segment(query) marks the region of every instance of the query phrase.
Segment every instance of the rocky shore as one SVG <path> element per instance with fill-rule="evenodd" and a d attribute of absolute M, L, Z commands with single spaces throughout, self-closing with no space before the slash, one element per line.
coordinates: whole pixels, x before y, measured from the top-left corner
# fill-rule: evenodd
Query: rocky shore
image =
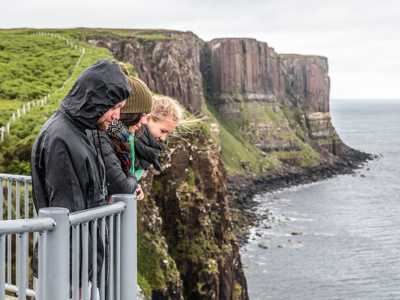
<path fill-rule="evenodd" d="M 353 173 L 367 162 L 374 159 L 378 159 L 380 155 L 367 153 L 347 147 L 342 158 L 333 164 L 320 165 L 305 169 L 301 169 L 285 170 L 279 174 L 271 174 L 252 177 L 238 176 L 232 176 L 228 177 L 228 189 L 232 196 L 232 207 L 235 218 L 235 231 L 241 245 L 245 244 L 248 240 L 249 236 L 249 229 L 270 216 L 258 213 L 256 213 L 258 202 L 254 201 L 254 195 L 266 192 L 271 192 L 282 189 L 318 181 L 330 178 L 334 176 Z"/>

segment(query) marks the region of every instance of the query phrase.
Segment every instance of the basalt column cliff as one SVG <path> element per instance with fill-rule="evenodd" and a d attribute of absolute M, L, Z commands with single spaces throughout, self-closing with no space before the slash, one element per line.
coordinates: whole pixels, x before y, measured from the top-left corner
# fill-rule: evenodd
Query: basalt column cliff
<path fill-rule="evenodd" d="M 303 167 L 329 160 L 335 160 L 334 156 L 342 155 L 342 143 L 338 137 L 331 123 L 329 108 L 329 83 L 327 59 L 319 56 L 287 55 L 280 55 L 265 43 L 252 39 L 215 39 L 207 44 L 204 57 L 204 62 L 207 66 L 203 69 L 207 83 L 209 100 L 221 116 L 223 120 L 235 123 L 241 134 L 267 154 L 275 157 L 282 163 L 288 162 L 292 165 L 299 164 Z M 306 146 L 311 146 L 315 153 Z M 309 154 L 309 159 L 303 156 Z"/>

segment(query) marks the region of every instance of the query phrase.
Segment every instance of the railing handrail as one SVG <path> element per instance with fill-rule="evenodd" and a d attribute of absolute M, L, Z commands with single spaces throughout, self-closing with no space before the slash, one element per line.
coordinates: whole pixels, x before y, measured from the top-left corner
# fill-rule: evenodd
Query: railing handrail
<path fill-rule="evenodd" d="M 7 204 L 8 220 L 0 220 L 0 299 L 4 299 L 6 291 L 17 294 L 22 299 L 27 296 L 33 296 L 40 300 L 60 299 L 65 300 L 69 299 L 70 292 L 73 291 L 73 299 L 80 299 L 80 293 L 86 300 L 89 296 L 89 289 L 104 299 L 107 292 L 109 299 L 136 299 L 137 265 L 137 226 L 136 203 L 134 195 L 122 194 L 112 196 L 112 204 L 105 205 L 71 213 L 66 208 L 48 207 L 39 210 L 39 218 L 34 212 L 33 219 L 29 211 L 31 176 L 8 174 L 0 173 L 0 213 L 3 213 L 3 204 Z M 28 267 L 30 233 L 33 233 L 33 243 L 38 242 L 38 281 L 33 280 L 33 289 L 29 288 L 29 281 L 27 276 L 31 276 Z M 99 238 L 103 241 L 104 255 L 102 265 L 97 265 L 98 247 L 89 245 L 98 245 Z M 25 219 L 20 214 L 20 199 L 24 199 Z M 107 246 L 110 259 L 104 259 Z M 3 197 L 4 188 L 6 182 L 7 197 Z M 12 266 L 16 263 L 15 272 Z M 106 271 L 110 278 L 105 277 Z M 10 211 L 15 208 L 15 214 Z M 11 219 L 14 215 L 18 219 Z M 15 249 L 15 263 L 13 258 Z M 70 283 L 70 274 L 73 275 Z"/>
<path fill-rule="evenodd" d="M 51 231 L 56 225 L 56 222 L 52 218 L 44 217 L 38 217 L 31 219 L 24 219 L 4 220 L 0 221 L 0 235 L 5 234 L 13 234 L 31 232 Z"/>
<path fill-rule="evenodd" d="M 24 181 L 31 182 L 31 176 L 27 175 L 19 175 L 3 173 L 0 173 L 0 180 L 9 179 L 20 181 Z"/>
<path fill-rule="evenodd" d="M 126 204 L 122 202 L 117 202 L 115 203 L 98 207 L 85 210 L 72 213 L 69 216 L 70 223 L 72 226 L 75 225 L 91 221 L 105 217 L 123 212 L 126 207 Z"/>

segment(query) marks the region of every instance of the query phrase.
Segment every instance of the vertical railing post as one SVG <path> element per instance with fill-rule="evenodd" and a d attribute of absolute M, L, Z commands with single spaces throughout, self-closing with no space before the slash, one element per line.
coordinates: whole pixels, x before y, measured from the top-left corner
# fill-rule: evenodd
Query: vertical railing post
<path fill-rule="evenodd" d="M 69 262 L 70 250 L 70 233 L 69 210 L 65 208 L 48 207 L 39 210 L 39 216 L 53 218 L 56 224 L 55 228 L 47 233 L 46 250 L 45 248 L 46 257 L 39 257 L 39 266 L 41 266 L 40 261 L 42 259 L 46 259 L 47 261 L 44 265 L 46 270 L 44 270 L 39 267 L 39 280 L 45 277 L 45 281 L 40 284 L 45 290 L 40 294 L 45 295 L 45 299 L 38 299 L 41 300 L 51 300 L 55 299 L 60 300 L 69 300 L 69 272 L 70 266 Z M 43 245 L 39 242 L 39 250 Z M 46 276 L 41 276 L 44 272 Z"/>
<path fill-rule="evenodd" d="M 4 294 L 5 296 L 5 284 L 6 278 L 5 267 L 6 263 L 5 259 L 6 255 L 5 246 L 6 241 L 5 236 L 4 234 L 0 234 L 0 298 L 1 300 Z"/>
<path fill-rule="evenodd" d="M 120 247 L 121 251 L 121 272 L 120 281 L 121 293 L 120 295 L 121 299 L 136 299 L 137 289 L 137 221 L 136 200 L 134 195 L 113 195 L 113 202 L 122 201 L 126 204 L 126 209 L 122 212 L 121 217 Z"/>

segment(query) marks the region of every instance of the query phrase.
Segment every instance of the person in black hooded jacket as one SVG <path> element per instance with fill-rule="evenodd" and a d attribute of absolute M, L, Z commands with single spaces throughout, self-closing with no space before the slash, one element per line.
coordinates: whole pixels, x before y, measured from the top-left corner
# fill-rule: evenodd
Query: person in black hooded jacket
<path fill-rule="evenodd" d="M 81 74 L 66 97 L 62 101 L 58 109 L 43 126 L 33 146 L 31 160 L 32 172 L 33 197 L 36 210 L 45 207 L 66 207 L 72 212 L 95 207 L 106 203 L 105 167 L 101 154 L 86 135 L 86 130 L 92 130 L 93 135 L 98 135 L 98 129 L 107 127 L 112 121 L 119 118 L 120 110 L 125 103 L 127 98 L 133 93 L 126 77 L 121 70 L 118 64 L 103 60 L 91 66 Z M 98 266 L 97 270 L 101 270 L 104 252 L 98 256 Z M 34 274 L 37 278 L 37 269 L 34 261 L 33 266 Z M 101 242 L 98 242 L 98 251 L 104 250 Z"/>
<path fill-rule="evenodd" d="M 86 129 L 99 129 L 99 126 L 107 126 L 113 119 L 119 119 L 119 111 L 123 107 L 122 102 L 128 98 L 132 91 L 126 77 L 121 71 L 119 65 L 106 61 L 99 61 L 82 73 L 68 94 L 61 103 L 60 107 L 43 126 L 32 148 L 32 177 L 34 202 L 37 210 L 43 207 L 55 206 L 68 208 L 72 212 L 97 206 L 105 203 L 106 192 L 104 167 L 101 155 L 86 136 Z"/>

